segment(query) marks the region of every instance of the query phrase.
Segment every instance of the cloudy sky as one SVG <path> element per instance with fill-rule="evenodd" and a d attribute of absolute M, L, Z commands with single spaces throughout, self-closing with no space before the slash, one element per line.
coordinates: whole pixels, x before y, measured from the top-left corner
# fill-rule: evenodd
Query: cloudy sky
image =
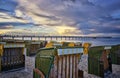
<path fill-rule="evenodd" d="M 11 33 L 17 34 L 20 33 L 34 33 L 38 34 L 55 35 L 79 35 L 98 36 L 120 36 L 120 0 L 0 0 L 0 34 Z"/>

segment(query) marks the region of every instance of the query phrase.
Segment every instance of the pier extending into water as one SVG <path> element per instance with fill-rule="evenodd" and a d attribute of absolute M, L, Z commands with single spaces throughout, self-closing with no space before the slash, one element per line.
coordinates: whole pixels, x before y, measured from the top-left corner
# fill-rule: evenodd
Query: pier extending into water
<path fill-rule="evenodd" d="M 31 36 L 23 35 L 25 36 L 15 35 L 16 36 L 8 35 L 0 35 L 0 38 L 1 40 L 6 39 L 13 39 L 11 40 L 18 39 L 25 40 L 26 39 L 33 40 L 35 38 L 38 40 L 42 40 L 40 39 L 45 40 L 49 40 L 47 39 L 51 40 L 55 39 L 53 40 L 59 40 L 57 39 L 61 40 L 59 39 L 64 40 L 75 40 L 86 39 L 90 39 L 103 38 L 113 38 L 111 37 L 97 37 L 93 36 L 95 37 L 85 36 Z"/>

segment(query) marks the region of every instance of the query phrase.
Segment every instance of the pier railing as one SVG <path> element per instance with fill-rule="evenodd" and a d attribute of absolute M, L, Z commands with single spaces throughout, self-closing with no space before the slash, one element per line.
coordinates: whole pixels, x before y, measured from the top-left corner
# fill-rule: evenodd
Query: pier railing
<path fill-rule="evenodd" d="M 23 36 L 19 35 L 0 35 L 0 40 L 8 39 L 12 39 L 12 40 L 16 39 L 25 40 L 25 39 L 34 40 L 35 37 L 37 40 L 42 40 L 40 39 L 47 40 L 49 39 L 50 40 L 75 40 L 86 39 L 90 39 L 103 38 L 112 38 L 110 37 L 96 37 L 92 36 L 94 37 L 84 36 L 34 36 L 36 35 L 32 36 L 22 35 Z"/>

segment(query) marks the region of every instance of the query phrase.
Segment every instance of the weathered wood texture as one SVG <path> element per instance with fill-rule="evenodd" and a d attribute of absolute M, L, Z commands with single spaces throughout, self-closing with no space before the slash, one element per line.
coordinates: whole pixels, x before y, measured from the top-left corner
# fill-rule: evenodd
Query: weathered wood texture
<path fill-rule="evenodd" d="M 52 69 L 51 68 L 50 77 L 48 78 L 78 78 L 78 64 L 80 57 L 80 55 L 78 54 L 71 54 L 73 55 L 68 55 L 56 56 L 54 61 L 54 65 Z"/>
<path fill-rule="evenodd" d="M 45 47 L 45 46 L 47 42 L 45 41 L 41 42 L 26 42 L 27 54 L 28 56 L 35 55 L 36 54 L 38 49 Z"/>
<path fill-rule="evenodd" d="M 16 69 L 24 67 L 25 62 L 24 49 L 25 45 L 23 43 L 11 42 L 7 42 L 7 43 L 3 45 L 0 49 L 1 49 L 0 52 L 0 72 L 5 71 Z"/>
<path fill-rule="evenodd" d="M 4 48 L 4 51 L 2 56 L 1 57 L 1 71 L 6 71 L 19 68 L 24 67 L 25 60 L 25 56 L 23 54 L 23 49 L 25 48 Z"/>

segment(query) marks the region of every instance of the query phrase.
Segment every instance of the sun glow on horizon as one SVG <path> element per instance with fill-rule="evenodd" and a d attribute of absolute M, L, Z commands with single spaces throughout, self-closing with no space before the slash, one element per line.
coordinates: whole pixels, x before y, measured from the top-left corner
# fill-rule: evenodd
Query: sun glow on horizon
<path fill-rule="evenodd" d="M 56 30 L 60 35 L 67 34 L 67 33 L 75 31 L 76 29 L 77 28 L 73 27 L 63 25 L 61 26 L 56 26 L 55 28 Z"/>

